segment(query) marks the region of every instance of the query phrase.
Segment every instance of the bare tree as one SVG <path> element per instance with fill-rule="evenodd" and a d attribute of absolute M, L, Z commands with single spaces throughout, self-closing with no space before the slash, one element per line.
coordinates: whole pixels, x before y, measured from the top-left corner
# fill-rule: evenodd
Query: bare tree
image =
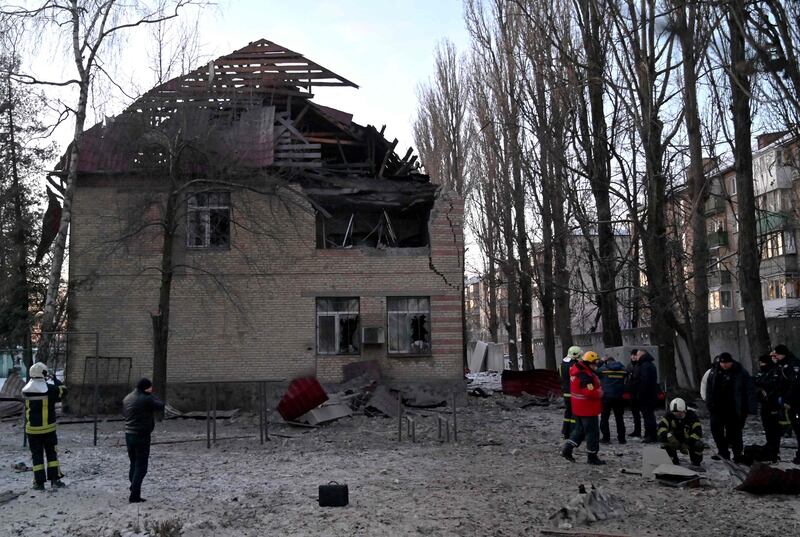
<path fill-rule="evenodd" d="M 114 0 L 49 0 L 34 9 L 4 8 L 0 15 L 19 20 L 32 27 L 31 31 L 63 33 L 69 36 L 65 52 L 75 65 L 75 78 L 63 81 L 44 81 L 30 74 L 20 72 L 13 75 L 16 80 L 26 83 L 78 88 L 78 97 L 71 109 L 75 117 L 72 140 L 68 150 L 67 163 L 68 174 L 65 179 L 61 223 L 53 244 L 53 257 L 50 271 L 47 295 L 43 310 L 42 331 L 46 335 L 56 328 L 56 301 L 60 285 L 61 274 L 70 222 L 77 170 L 91 90 L 98 74 L 103 73 L 105 55 L 113 55 L 115 38 L 122 32 L 142 25 L 153 24 L 178 16 L 179 10 L 194 0 L 176 0 L 172 3 L 168 14 L 143 2 L 121 4 Z M 40 361 L 45 359 L 49 341 L 46 336 L 39 346 L 36 359 Z"/>

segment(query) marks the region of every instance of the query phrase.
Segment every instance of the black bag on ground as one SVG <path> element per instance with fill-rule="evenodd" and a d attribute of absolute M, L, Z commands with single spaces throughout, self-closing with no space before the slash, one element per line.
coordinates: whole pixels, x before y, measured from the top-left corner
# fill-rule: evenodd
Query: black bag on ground
<path fill-rule="evenodd" d="M 342 485 L 332 480 L 328 485 L 319 485 L 319 496 L 318 500 L 320 506 L 333 506 L 335 507 L 348 505 L 349 501 L 349 493 L 347 484 Z"/>

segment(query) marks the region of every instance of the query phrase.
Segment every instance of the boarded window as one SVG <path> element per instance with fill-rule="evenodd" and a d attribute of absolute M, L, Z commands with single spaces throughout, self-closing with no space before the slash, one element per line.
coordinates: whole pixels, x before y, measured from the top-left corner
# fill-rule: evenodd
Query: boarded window
<path fill-rule="evenodd" d="M 388 297 L 387 302 L 387 319 L 388 351 L 392 354 L 407 354 L 412 355 L 429 354 L 431 350 L 430 339 L 430 299 L 426 297 Z"/>
<path fill-rule="evenodd" d="M 191 248 L 226 248 L 230 247 L 231 212 L 229 192 L 206 192 L 191 194 L 187 200 L 187 246 Z"/>
<path fill-rule="evenodd" d="M 317 331 L 317 354 L 329 354 L 336 355 L 359 354 L 360 350 L 359 327 L 359 298 L 318 298 L 316 305 Z"/>

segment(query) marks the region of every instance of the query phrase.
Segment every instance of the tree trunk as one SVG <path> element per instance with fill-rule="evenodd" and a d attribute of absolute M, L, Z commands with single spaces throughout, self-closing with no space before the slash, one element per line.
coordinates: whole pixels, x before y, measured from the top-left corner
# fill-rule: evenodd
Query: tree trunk
<path fill-rule="evenodd" d="M 680 40 L 682 52 L 684 84 L 684 115 L 689 145 L 689 199 L 691 210 L 689 214 L 692 242 L 692 287 L 690 344 L 694 363 L 695 385 L 699 386 L 703 374 L 711 365 L 709 348 L 708 299 L 709 294 L 707 269 L 709 258 L 706 228 L 705 206 L 711 189 L 706 185 L 705 172 L 703 163 L 701 127 L 697 97 L 697 52 L 695 46 L 695 27 L 697 23 L 697 7 L 692 0 L 683 0 L 676 10 L 679 27 L 678 35 Z"/>
<path fill-rule="evenodd" d="M 751 359 L 770 350 L 770 341 L 762 301 L 760 271 L 760 251 L 757 239 L 752 161 L 751 132 L 751 106 L 750 102 L 751 88 L 749 72 L 751 66 L 746 57 L 744 29 L 746 18 L 744 0 L 729 0 L 728 9 L 731 66 L 729 72 L 732 100 L 731 107 L 734 130 L 734 167 L 736 175 L 739 226 L 738 241 L 738 264 L 739 282 Z"/>
<path fill-rule="evenodd" d="M 56 304 L 59 296 L 62 266 L 66 249 L 66 242 L 71 220 L 72 203 L 74 194 L 78 170 L 78 165 L 86 115 L 86 110 L 88 98 L 88 82 L 84 81 L 80 86 L 78 105 L 75 112 L 76 118 L 73 137 L 70 148 L 67 179 L 63 199 L 60 225 L 52 247 L 53 256 L 49 274 L 47 291 L 41 326 L 42 334 L 36 356 L 36 361 L 46 361 L 53 332 L 57 330 Z"/>
<path fill-rule="evenodd" d="M 153 364 L 153 379 L 154 391 L 166 402 L 168 394 L 167 372 L 168 368 L 168 352 L 171 288 L 174 272 L 173 253 L 177 206 L 178 202 L 176 193 L 172 190 L 168 195 L 164 218 L 162 255 L 161 264 L 161 279 L 159 295 L 158 313 L 151 315 L 153 328 L 154 347 Z"/>
<path fill-rule="evenodd" d="M 581 0 L 580 5 L 584 22 L 583 41 L 587 64 L 586 68 L 592 133 L 592 149 L 588 172 L 597 213 L 599 303 L 602 319 L 603 341 L 606 347 L 622 346 L 622 338 L 618 315 L 615 274 L 615 241 L 609 195 L 610 183 L 609 167 L 610 163 L 603 97 L 604 90 L 603 86 L 605 58 L 600 42 L 600 36 L 603 31 L 597 5 L 593 0 Z"/>

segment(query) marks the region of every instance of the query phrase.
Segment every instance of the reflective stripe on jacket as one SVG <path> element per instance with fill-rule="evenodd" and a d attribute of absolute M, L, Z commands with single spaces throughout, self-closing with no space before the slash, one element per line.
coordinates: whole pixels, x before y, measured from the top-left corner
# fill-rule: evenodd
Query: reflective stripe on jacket
<path fill-rule="evenodd" d="M 657 438 L 660 442 L 664 443 L 668 442 L 668 437 L 671 433 L 680 443 L 690 445 L 702 440 L 702 427 L 696 414 L 692 410 L 687 410 L 684 417 L 681 421 L 671 412 L 666 413 L 659 422 L 657 433 Z"/>
<path fill-rule="evenodd" d="M 602 411 L 602 401 L 603 391 L 600 383 L 600 379 L 592 369 L 582 361 L 578 361 L 570 368 L 570 388 L 572 403 L 572 412 L 574 416 L 585 417 L 598 416 Z"/>
<path fill-rule="evenodd" d="M 61 401 L 66 392 L 66 387 L 61 384 L 57 379 L 54 384 L 49 384 L 45 383 L 47 391 L 26 391 L 23 388 L 23 395 L 25 399 L 25 412 L 26 424 L 25 431 L 29 434 L 44 434 L 52 432 L 56 430 L 56 411 L 55 406 L 57 402 Z"/>

